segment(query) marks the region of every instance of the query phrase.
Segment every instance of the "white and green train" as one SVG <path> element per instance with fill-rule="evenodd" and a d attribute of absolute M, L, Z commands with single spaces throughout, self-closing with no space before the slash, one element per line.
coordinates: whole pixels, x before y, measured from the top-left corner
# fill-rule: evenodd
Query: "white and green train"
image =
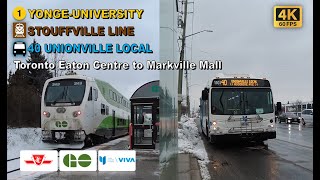
<path fill-rule="evenodd" d="M 67 147 L 74 146 L 79 147 L 88 146 L 99 143 L 103 140 L 118 136 L 127 134 L 130 118 L 130 104 L 128 99 L 127 99 L 108 83 L 102 81 L 97 79 L 80 75 L 69 75 L 65 76 L 55 77 L 47 80 L 44 85 L 41 102 L 41 117 L 42 141 L 46 144 L 55 145 L 55 146 L 64 144 Z"/>

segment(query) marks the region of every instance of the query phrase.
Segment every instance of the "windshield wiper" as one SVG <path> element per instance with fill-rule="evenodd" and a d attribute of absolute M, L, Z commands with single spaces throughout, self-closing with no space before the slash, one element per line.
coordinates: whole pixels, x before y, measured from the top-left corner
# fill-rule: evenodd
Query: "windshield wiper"
<path fill-rule="evenodd" d="M 222 113 L 226 113 L 224 111 L 224 107 L 222 101 L 222 97 L 224 93 L 224 92 L 223 90 L 219 99 L 219 101 L 221 105 L 222 109 Z"/>
<path fill-rule="evenodd" d="M 67 96 L 67 97 L 72 104 L 76 104 L 75 103 L 70 96 Z"/>

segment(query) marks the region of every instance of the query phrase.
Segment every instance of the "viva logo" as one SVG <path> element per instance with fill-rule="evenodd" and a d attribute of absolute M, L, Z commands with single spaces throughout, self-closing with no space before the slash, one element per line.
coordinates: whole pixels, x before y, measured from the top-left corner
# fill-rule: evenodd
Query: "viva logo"
<path fill-rule="evenodd" d="M 135 159 L 133 158 L 118 158 L 118 161 L 121 162 L 135 162 Z"/>
<path fill-rule="evenodd" d="M 99 156 L 99 160 L 104 166 L 106 163 L 106 156 L 101 157 L 103 156 Z"/>
<path fill-rule="evenodd" d="M 99 156 L 99 160 L 104 166 L 108 160 L 108 162 L 110 162 L 114 163 L 112 162 L 125 163 L 129 163 L 136 162 L 135 159 L 135 158 L 128 157 L 122 158 L 108 158 L 107 160 L 106 156 Z"/>

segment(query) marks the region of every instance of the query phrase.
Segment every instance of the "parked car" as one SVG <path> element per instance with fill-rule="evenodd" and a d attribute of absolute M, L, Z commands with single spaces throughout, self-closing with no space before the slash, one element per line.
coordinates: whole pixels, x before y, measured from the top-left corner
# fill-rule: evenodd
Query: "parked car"
<path fill-rule="evenodd" d="M 313 109 L 306 109 L 301 112 L 301 117 L 303 125 L 308 124 L 313 125 Z"/>
<path fill-rule="evenodd" d="M 301 117 L 299 117 L 296 113 L 292 112 L 285 112 L 287 113 L 282 113 L 278 118 L 279 123 L 284 122 L 288 124 L 290 123 L 290 124 L 294 122 L 298 123 L 299 125 L 301 121 Z"/>

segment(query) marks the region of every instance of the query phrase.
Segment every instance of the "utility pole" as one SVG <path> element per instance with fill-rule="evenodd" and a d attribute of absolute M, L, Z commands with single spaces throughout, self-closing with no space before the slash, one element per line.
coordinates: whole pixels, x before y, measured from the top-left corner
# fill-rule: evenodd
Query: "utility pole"
<path fill-rule="evenodd" d="M 189 92 L 189 88 L 188 75 L 188 71 L 186 70 L 185 78 L 186 80 L 186 94 L 187 108 L 187 114 L 189 118 L 190 116 L 190 105 Z"/>
<path fill-rule="evenodd" d="M 186 33 L 186 29 L 187 13 L 188 15 L 187 10 L 188 0 L 182 1 L 184 4 L 184 20 L 183 22 L 182 43 L 180 55 L 180 62 L 184 61 L 184 54 L 185 46 L 185 42 L 186 36 L 185 38 Z M 181 112 L 182 94 L 182 88 L 183 70 L 181 69 L 179 69 L 178 82 L 178 121 L 180 121 L 181 117 Z"/>

